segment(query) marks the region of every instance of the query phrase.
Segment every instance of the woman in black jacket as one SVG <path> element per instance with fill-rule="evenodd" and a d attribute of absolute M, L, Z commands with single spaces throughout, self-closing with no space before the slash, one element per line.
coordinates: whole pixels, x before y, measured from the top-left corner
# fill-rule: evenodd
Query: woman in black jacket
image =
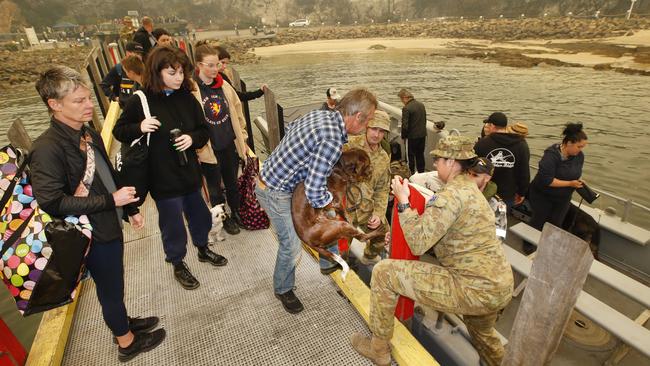
<path fill-rule="evenodd" d="M 539 170 L 530 185 L 528 197 L 530 201 L 533 211 L 530 225 L 541 231 L 545 222 L 549 222 L 558 227 L 562 227 L 562 223 L 569 208 L 571 197 L 576 188 L 582 187 L 583 183 L 580 179 L 584 162 L 584 155 L 582 151 L 587 144 L 587 136 L 581 123 L 568 123 L 563 132 L 564 138 L 560 144 L 553 144 L 545 150 L 542 158 L 539 163 Z M 528 252 L 534 251 L 531 245 L 525 245 L 524 250 Z"/>
<path fill-rule="evenodd" d="M 186 289 L 196 289 L 200 283 L 191 273 L 183 260 L 186 254 L 187 238 L 183 215 L 187 220 L 193 243 L 198 249 L 199 261 L 208 262 L 216 266 L 223 266 L 228 262 L 225 258 L 211 251 L 208 247 L 208 234 L 211 228 L 211 215 L 200 193 L 201 183 L 201 174 L 195 150 L 205 145 L 208 139 L 208 132 L 201 107 L 191 94 L 192 86 L 190 80 L 191 72 L 189 58 L 179 49 L 163 46 L 155 48 L 147 58 L 143 83 L 143 90 L 147 98 L 151 115 L 156 117 L 145 118 L 140 98 L 130 98 L 113 131 L 114 136 L 123 143 L 129 144 L 144 134 L 151 133 L 148 158 L 148 182 L 151 195 L 155 201 L 159 214 L 159 223 L 166 260 L 174 265 L 174 277 Z M 173 130 L 180 130 L 178 137 L 172 138 Z"/>

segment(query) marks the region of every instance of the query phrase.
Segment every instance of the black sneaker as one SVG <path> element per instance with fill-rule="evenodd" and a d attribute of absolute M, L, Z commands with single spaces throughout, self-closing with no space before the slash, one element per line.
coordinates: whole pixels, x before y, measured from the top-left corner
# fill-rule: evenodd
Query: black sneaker
<path fill-rule="evenodd" d="M 192 275 L 187 266 L 184 262 L 174 265 L 174 274 L 175 278 L 181 285 L 185 289 L 189 290 L 196 289 L 200 284 L 198 280 Z"/>
<path fill-rule="evenodd" d="M 223 227 L 226 232 L 231 235 L 235 235 L 240 233 L 240 229 L 236 222 L 229 216 L 226 216 L 226 217 L 223 222 Z"/>
<path fill-rule="evenodd" d="M 136 333 L 141 333 L 148 332 L 154 329 L 159 323 L 160 319 L 155 316 L 151 316 L 153 317 L 149 317 L 143 318 L 137 317 L 133 318 L 129 317 L 129 328 L 132 332 Z"/>
<path fill-rule="evenodd" d="M 154 316 L 153 317 L 141 318 L 138 317 L 134 318 L 128 317 L 129 330 L 134 333 L 145 333 L 150 331 L 154 329 L 159 323 L 159 318 Z M 113 336 L 113 343 L 117 344 L 117 338 Z"/>
<path fill-rule="evenodd" d="M 336 271 L 337 270 L 342 269 L 342 267 L 341 265 L 337 263 L 335 266 L 327 268 L 320 268 L 320 270 L 321 274 L 326 275 L 328 275 Z"/>
<path fill-rule="evenodd" d="M 158 329 L 150 333 L 140 333 L 134 334 L 134 340 L 127 348 L 118 347 L 118 357 L 119 361 L 124 362 L 131 360 L 139 354 L 153 349 L 162 343 L 166 336 L 166 331 L 163 329 Z"/>
<path fill-rule="evenodd" d="M 208 262 L 215 266 L 224 266 L 229 262 L 226 258 L 213 252 L 207 247 L 198 248 L 198 260 L 201 262 Z"/>
<path fill-rule="evenodd" d="M 301 312 L 304 308 L 300 301 L 295 295 L 292 290 L 291 290 L 283 294 L 275 294 L 276 298 L 277 298 L 281 301 L 283 306 L 286 311 L 293 314 Z"/>
<path fill-rule="evenodd" d="M 233 221 L 237 224 L 239 228 L 244 229 L 245 229 L 245 227 L 242 221 L 240 216 L 239 216 L 238 212 L 233 211 L 231 214 Z"/>

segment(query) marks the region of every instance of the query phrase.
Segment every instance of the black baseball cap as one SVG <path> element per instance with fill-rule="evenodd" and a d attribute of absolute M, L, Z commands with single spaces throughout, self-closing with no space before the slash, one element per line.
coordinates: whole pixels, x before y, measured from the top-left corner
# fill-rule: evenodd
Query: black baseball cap
<path fill-rule="evenodd" d="M 493 112 L 488 118 L 483 121 L 485 123 L 490 123 L 496 126 L 502 127 L 506 127 L 508 123 L 508 120 L 505 114 L 501 112 Z"/>
<path fill-rule="evenodd" d="M 476 174 L 486 174 L 490 176 L 493 176 L 494 172 L 494 166 L 490 160 L 484 157 L 480 157 L 475 161 L 474 165 L 469 168 L 469 171 Z"/>
<path fill-rule="evenodd" d="M 141 53 L 145 52 L 141 44 L 137 42 L 131 41 L 130 41 L 126 43 L 125 48 L 126 51 Z"/>

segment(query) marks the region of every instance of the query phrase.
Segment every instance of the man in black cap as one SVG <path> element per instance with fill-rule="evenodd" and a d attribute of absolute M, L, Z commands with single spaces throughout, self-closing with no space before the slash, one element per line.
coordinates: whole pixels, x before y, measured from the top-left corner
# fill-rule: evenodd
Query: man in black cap
<path fill-rule="evenodd" d="M 127 77 L 126 73 L 122 67 L 121 63 L 117 63 L 101 81 L 100 85 L 105 95 L 112 101 L 118 101 L 121 107 L 123 108 L 125 101 L 134 93 L 135 82 Z M 127 42 L 125 47 L 126 57 L 133 55 L 142 59 L 143 52 L 143 48 L 138 42 Z"/>
<path fill-rule="evenodd" d="M 513 133 L 508 133 L 506 129 L 508 122 L 506 115 L 501 112 L 494 112 L 485 120 L 483 130 L 486 135 L 476 143 L 474 149 L 479 157 L 486 157 L 494 165 L 495 169 L 492 181 L 496 183 L 498 195 L 504 200 L 509 210 L 513 206 L 522 203 L 528 188 L 530 177 L 529 163 L 530 155 L 529 148 L 525 139 L 520 135 Z"/>

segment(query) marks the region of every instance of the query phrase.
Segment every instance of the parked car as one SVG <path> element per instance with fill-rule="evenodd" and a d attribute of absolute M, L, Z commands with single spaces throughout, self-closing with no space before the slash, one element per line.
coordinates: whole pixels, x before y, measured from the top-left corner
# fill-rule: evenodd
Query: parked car
<path fill-rule="evenodd" d="M 305 27 L 309 26 L 310 23 L 308 19 L 299 19 L 289 23 L 290 28 L 291 27 Z"/>

